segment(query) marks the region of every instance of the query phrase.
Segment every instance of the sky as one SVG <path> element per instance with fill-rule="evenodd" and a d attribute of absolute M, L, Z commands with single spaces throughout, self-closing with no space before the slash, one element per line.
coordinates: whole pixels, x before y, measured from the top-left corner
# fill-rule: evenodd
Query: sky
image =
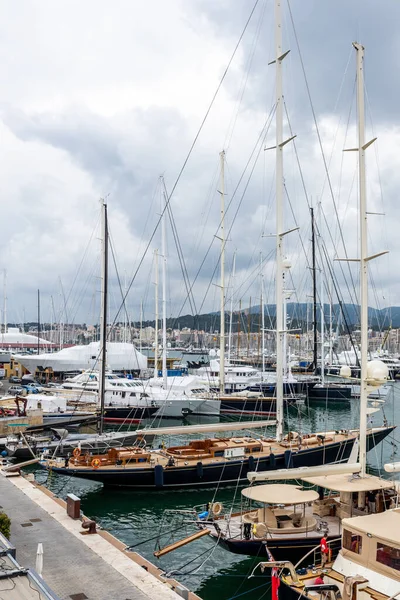
<path fill-rule="evenodd" d="M 167 253 L 167 315 L 219 310 L 218 274 L 220 206 L 219 153 L 225 149 L 226 235 L 227 308 L 260 302 L 260 261 L 266 301 L 274 302 L 275 229 L 274 154 L 274 120 L 275 77 L 274 58 L 274 1 L 259 0 L 246 28 L 254 0 L 159 0 L 79 1 L 21 0 L 17 4 L 0 0 L 0 171 L 2 218 L 1 257 L 6 274 L 7 320 L 13 322 L 36 320 L 38 288 L 41 293 L 42 321 L 98 322 L 99 302 L 99 198 L 107 198 L 112 248 L 110 274 L 110 320 L 114 319 L 121 302 L 121 289 L 128 289 L 127 306 L 130 319 L 138 320 L 142 303 L 144 319 L 154 319 L 154 252 L 157 248 L 162 262 L 159 221 L 162 199 L 160 176 L 164 178 L 180 246 L 192 290 L 193 301 L 189 302 L 170 222 L 166 223 Z M 369 305 L 380 307 L 399 305 L 400 282 L 395 272 L 400 255 L 397 243 L 400 123 L 399 111 L 400 5 L 396 0 L 362 0 L 326 2 L 315 0 L 282 0 L 284 49 L 291 49 L 282 69 L 286 112 L 283 135 L 297 134 L 296 140 L 285 148 L 285 228 L 301 228 L 285 238 L 285 252 L 292 265 L 290 272 L 291 299 L 304 301 L 312 291 L 308 263 L 310 252 L 309 203 L 322 213 L 319 229 L 330 259 L 344 256 L 358 256 L 357 157 L 341 150 L 356 146 L 355 53 L 351 43 L 356 40 L 365 45 L 367 139 L 379 138 L 368 151 L 367 174 L 368 209 L 372 214 L 368 218 L 370 254 L 388 249 L 389 254 L 371 263 Z M 336 263 L 334 269 L 345 301 L 355 299 L 358 278 L 356 267 Z M 188 154 L 229 63 L 229 69 L 187 161 Z M 237 258 L 235 278 L 231 274 L 234 252 Z M 330 284 L 328 276 L 324 285 L 328 294 Z"/>

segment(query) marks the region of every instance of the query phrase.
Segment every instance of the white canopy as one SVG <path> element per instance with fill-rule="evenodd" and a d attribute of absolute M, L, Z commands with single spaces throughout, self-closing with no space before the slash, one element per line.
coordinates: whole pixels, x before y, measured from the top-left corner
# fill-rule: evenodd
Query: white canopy
<path fill-rule="evenodd" d="M 267 485 L 253 486 L 242 490 L 242 495 L 252 500 L 263 503 L 274 504 L 281 504 L 288 505 L 301 504 L 317 500 L 319 496 L 317 492 L 313 490 L 302 490 L 299 486 L 284 484 L 265 484 Z"/>
<path fill-rule="evenodd" d="M 305 482 L 331 490 L 339 492 L 358 492 L 393 488 L 395 484 L 391 481 L 382 479 L 378 477 L 367 475 L 365 477 L 343 474 L 345 475 L 332 475 L 304 478 L 302 478 Z"/>

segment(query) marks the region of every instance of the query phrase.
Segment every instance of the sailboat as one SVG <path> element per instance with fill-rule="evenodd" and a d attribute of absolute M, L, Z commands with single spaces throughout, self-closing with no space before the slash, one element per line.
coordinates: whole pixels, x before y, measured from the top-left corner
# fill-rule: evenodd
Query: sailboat
<path fill-rule="evenodd" d="M 357 491 L 357 501 L 364 505 L 366 491 L 369 495 L 376 487 L 377 478 L 366 474 L 366 446 L 365 442 L 368 388 L 373 381 L 388 375 L 388 368 L 384 363 L 377 361 L 368 362 L 367 267 L 369 261 L 384 253 L 368 257 L 367 244 L 365 151 L 372 142 L 365 142 L 364 123 L 364 47 L 355 41 L 354 45 L 357 55 L 358 147 L 359 159 L 360 229 L 361 242 L 360 261 L 361 313 L 361 341 L 360 448 L 360 476 L 335 476 L 329 474 L 329 467 L 324 475 L 315 477 L 302 477 L 307 483 L 327 489 L 343 491 L 347 496 L 348 513 L 343 515 L 339 552 L 326 553 L 326 558 L 322 558 L 320 545 L 308 551 L 302 559 L 294 566 L 288 550 L 277 562 L 273 552 L 269 561 L 261 563 L 261 568 L 274 567 L 274 576 L 280 580 L 277 597 L 281 600 L 309 600 L 329 595 L 334 598 L 392 599 L 398 596 L 400 581 L 400 510 L 398 506 L 398 497 L 393 497 L 388 510 L 384 511 L 385 492 L 383 488 L 390 485 L 398 487 L 398 483 L 380 479 L 381 493 L 372 496 L 373 514 L 353 517 L 351 505 L 353 499 L 349 492 Z M 390 473 L 399 471 L 400 463 L 385 465 L 385 470 Z M 282 574 L 288 568 L 289 574 Z"/>

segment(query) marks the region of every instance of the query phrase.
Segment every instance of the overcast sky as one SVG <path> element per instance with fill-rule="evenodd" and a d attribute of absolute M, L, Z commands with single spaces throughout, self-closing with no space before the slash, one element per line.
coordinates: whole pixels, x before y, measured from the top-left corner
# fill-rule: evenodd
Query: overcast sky
<path fill-rule="evenodd" d="M 101 0 L 21 0 L 17 3 L 0 0 L 0 98 L 1 122 L 0 167 L 2 222 L 1 249 L 2 267 L 7 270 L 8 321 L 35 320 L 37 288 L 41 290 L 43 320 L 58 319 L 63 304 L 69 321 L 96 323 L 99 307 L 99 197 L 107 197 L 113 247 L 121 281 L 129 283 L 157 224 L 161 199 L 159 177 L 163 173 L 168 191 L 173 186 L 253 6 L 253 0 L 125 0 L 112 3 Z M 286 0 L 282 0 L 284 48 L 292 50 L 284 64 L 285 100 L 309 201 L 322 203 L 325 217 L 322 231 L 330 256 L 344 254 L 295 38 L 296 33 L 327 163 L 335 202 L 349 255 L 357 255 L 357 158 L 341 151 L 356 144 L 354 83 L 355 77 L 355 52 L 350 42 L 361 41 L 366 49 L 367 139 L 377 135 L 378 141 L 368 152 L 368 210 L 387 214 L 369 217 L 370 253 L 389 249 L 391 254 L 372 265 L 371 306 L 399 305 L 400 282 L 397 276 L 400 172 L 399 168 L 400 124 L 399 114 L 400 6 L 396 0 L 335 0 L 290 0 L 294 27 Z M 262 149 L 274 144 L 274 123 L 262 134 L 274 104 L 274 51 L 273 0 L 260 0 L 203 129 L 170 201 L 190 280 L 194 279 L 210 245 L 211 249 L 194 285 L 195 308 L 202 311 L 219 310 L 218 289 L 211 281 L 218 259 L 218 240 L 214 238 L 219 224 L 218 166 L 220 150 L 226 150 L 227 223 L 227 273 L 231 268 L 233 252 L 238 252 L 234 303 L 259 302 L 258 262 L 263 254 L 266 298 L 273 302 L 274 256 L 274 152 Z M 285 205 L 285 227 L 300 226 L 300 231 L 285 238 L 287 256 L 292 260 L 292 283 L 298 299 L 304 300 L 312 288 L 302 249 L 309 251 L 309 217 L 293 144 L 285 148 L 285 176 L 288 195 Z M 156 232 L 127 299 L 131 318 L 138 319 L 140 302 L 144 302 L 144 318 L 154 318 L 153 251 L 160 246 L 160 232 Z M 172 233 L 168 223 L 168 313 L 190 312 Z M 111 319 L 120 300 L 115 270 L 112 265 Z M 351 298 L 336 267 L 345 300 Z"/>

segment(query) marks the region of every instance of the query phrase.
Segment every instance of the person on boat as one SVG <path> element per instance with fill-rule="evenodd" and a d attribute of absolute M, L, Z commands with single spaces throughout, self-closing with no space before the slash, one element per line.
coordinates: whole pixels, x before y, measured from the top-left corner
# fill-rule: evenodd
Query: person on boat
<path fill-rule="evenodd" d="M 367 512 L 371 513 L 375 513 L 376 511 L 376 502 L 375 493 L 372 491 L 368 491 L 367 494 L 368 503 L 369 511 Z"/>
<path fill-rule="evenodd" d="M 323 569 L 328 559 L 329 553 L 329 548 L 328 546 L 326 536 L 322 537 L 320 542 L 321 556 L 321 563 Z"/>
<path fill-rule="evenodd" d="M 324 573 L 320 573 L 317 577 L 314 582 L 315 585 L 323 585 L 325 583 L 324 580 Z"/>

